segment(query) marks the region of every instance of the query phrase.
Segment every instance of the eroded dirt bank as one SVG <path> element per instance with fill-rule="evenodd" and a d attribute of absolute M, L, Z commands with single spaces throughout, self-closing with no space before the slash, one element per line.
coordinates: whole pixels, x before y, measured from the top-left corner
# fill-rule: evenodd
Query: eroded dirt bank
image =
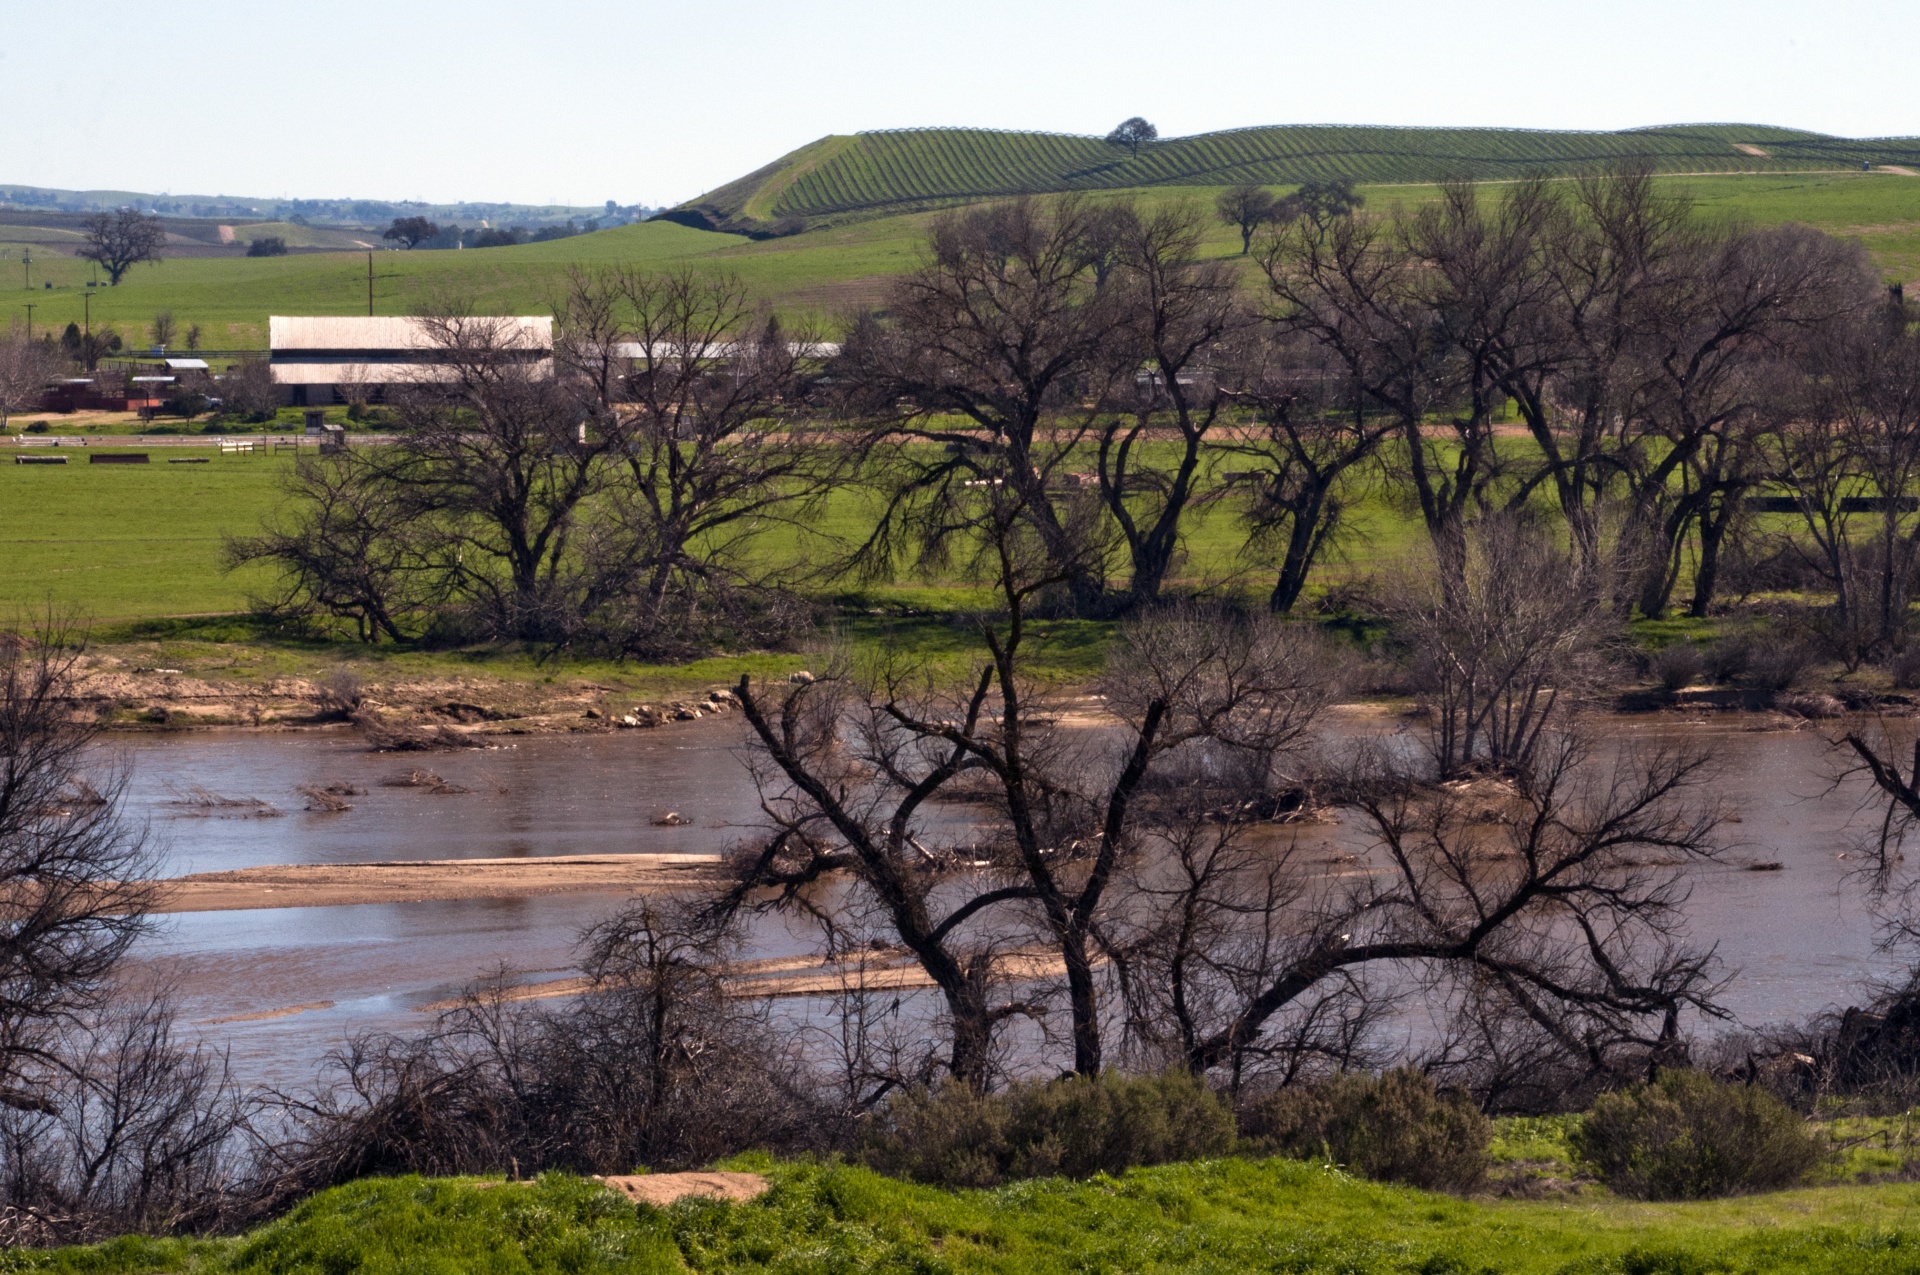
<path fill-rule="evenodd" d="M 115 730 L 153 731 L 216 727 L 283 729 L 355 726 L 378 748 L 441 747 L 483 743 L 488 736 L 563 733 L 597 733 L 653 727 L 733 711 L 732 691 L 718 686 L 647 699 L 621 687 L 583 680 L 536 682 L 480 677 L 401 678 L 361 683 L 356 678 L 279 677 L 265 680 L 219 679 L 170 668 L 140 666 L 112 656 L 88 656 L 75 689 L 75 708 Z"/>

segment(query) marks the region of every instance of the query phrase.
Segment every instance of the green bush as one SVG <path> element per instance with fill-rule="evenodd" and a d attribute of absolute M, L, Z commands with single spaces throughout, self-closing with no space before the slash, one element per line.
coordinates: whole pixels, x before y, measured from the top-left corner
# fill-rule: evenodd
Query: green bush
<path fill-rule="evenodd" d="M 1824 1144 L 1793 1111 L 1760 1087 L 1718 1082 L 1701 1072 L 1667 1069 L 1652 1082 L 1600 1097 L 1572 1137 L 1573 1152 L 1619 1194 L 1653 1200 L 1697 1199 L 1785 1187 L 1801 1182 L 1828 1154 Z"/>
<path fill-rule="evenodd" d="M 1310 1088 L 1282 1089 L 1248 1105 L 1241 1114 L 1240 1131 L 1258 1149 L 1298 1159 L 1325 1157 L 1349 1171 L 1371 1179 L 1405 1184 L 1431 1190 L 1469 1191 L 1480 1185 L 1487 1172 L 1493 1125 L 1463 1093 L 1437 1093 L 1428 1077 L 1408 1067 L 1377 1076 L 1346 1074 Z"/>
<path fill-rule="evenodd" d="M 954 1187 L 991 1186 L 1008 1180 L 1054 1176 L 1084 1178 L 1100 1172 L 1115 1174 L 1132 1167 L 1223 1156 L 1233 1148 L 1234 1126 L 1229 1108 L 1200 1081 L 1182 1070 L 1154 1076 L 1107 1075 L 1096 1080 L 1074 1077 L 1043 1084 L 1016 1085 L 1001 1093 L 980 1096 L 960 1085 L 903 1093 L 892 1101 L 863 1142 L 862 1157 L 870 1166 L 890 1175 Z"/>

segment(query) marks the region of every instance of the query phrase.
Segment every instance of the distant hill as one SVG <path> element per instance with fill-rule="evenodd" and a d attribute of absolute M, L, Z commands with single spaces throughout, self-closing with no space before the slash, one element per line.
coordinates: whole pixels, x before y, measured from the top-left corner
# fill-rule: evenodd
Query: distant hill
<path fill-rule="evenodd" d="M 1362 183 L 1419 183 L 1457 176 L 1491 180 L 1528 173 L 1571 174 L 1630 158 L 1644 158 L 1666 172 L 1766 172 L 1859 169 L 1862 164 L 1920 166 L 1920 137 L 1853 139 L 1769 126 L 1712 123 L 1602 132 L 1331 126 L 1255 127 L 1159 141 L 1142 147 L 1137 157 L 1094 136 L 955 128 L 897 130 L 828 136 L 665 214 L 678 222 L 764 235 L 793 232 L 805 225 L 1018 194 L 1154 186 L 1286 185 L 1341 176 Z"/>
<path fill-rule="evenodd" d="M 655 209 L 610 203 L 597 206 L 539 205 L 490 202 L 432 203 L 354 199 L 286 199 L 193 195 L 166 195 L 116 190 L 76 190 L 0 184 L 0 211 L 91 213 L 131 207 L 173 220 L 252 221 L 290 221 L 302 225 L 381 229 L 396 217 L 423 216 L 441 223 L 546 226 L 577 220 L 595 220 L 604 225 L 615 225 L 643 219 Z"/>

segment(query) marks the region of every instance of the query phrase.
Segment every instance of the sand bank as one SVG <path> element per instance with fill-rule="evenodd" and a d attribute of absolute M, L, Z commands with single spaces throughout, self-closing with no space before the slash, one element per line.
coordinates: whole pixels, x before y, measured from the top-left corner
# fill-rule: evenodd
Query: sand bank
<path fill-rule="evenodd" d="M 722 857 L 714 854 L 605 854 L 597 855 L 353 863 L 322 865 L 277 865 L 190 875 L 161 881 L 157 911 L 166 913 L 353 905 L 542 895 L 593 890 L 668 890 L 708 883 L 718 879 Z"/>

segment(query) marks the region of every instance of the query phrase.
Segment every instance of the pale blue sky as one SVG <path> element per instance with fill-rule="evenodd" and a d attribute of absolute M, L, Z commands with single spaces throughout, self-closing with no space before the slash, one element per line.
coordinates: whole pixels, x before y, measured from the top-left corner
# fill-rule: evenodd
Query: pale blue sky
<path fill-rule="evenodd" d="M 722 3 L 591 0 L 378 0 L 266 4 L 219 0 L 0 0 L 0 182 L 232 195 L 669 203 L 689 198 L 824 134 L 916 125 L 967 125 L 1096 133 L 1137 112 L 1171 136 L 1256 124 L 1313 122 L 1599 128 L 1710 121 L 1773 123 L 1854 136 L 1920 133 L 1920 0 L 1755 0 L 1751 3 L 1341 0 L 1188 0 L 1187 4 L 992 0 L 963 4 L 733 0 Z"/>

